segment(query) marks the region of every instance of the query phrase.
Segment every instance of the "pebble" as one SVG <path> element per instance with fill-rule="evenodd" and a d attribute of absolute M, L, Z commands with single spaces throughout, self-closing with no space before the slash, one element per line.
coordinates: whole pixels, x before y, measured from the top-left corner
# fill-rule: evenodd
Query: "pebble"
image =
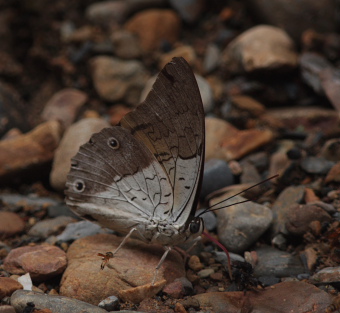
<path fill-rule="evenodd" d="M 124 22 L 126 18 L 128 12 L 126 2 L 128 1 L 99 1 L 89 5 L 86 9 L 85 15 L 88 20 L 94 23 L 104 25 L 114 21 L 119 22 Z"/>
<path fill-rule="evenodd" d="M 53 295 L 53 296 L 48 295 L 38 292 L 22 290 L 18 290 L 12 294 L 11 299 L 11 305 L 15 308 L 16 312 L 22 312 L 26 306 L 27 302 L 33 302 L 36 308 L 42 308 L 51 310 L 52 312 L 65 313 L 82 313 L 86 312 L 97 313 L 107 313 L 107 311 L 98 307 L 97 305 L 92 305 L 79 300 L 66 297 Z"/>
<path fill-rule="evenodd" d="M 310 230 L 310 223 L 314 221 L 318 221 L 322 223 L 326 222 L 330 222 L 332 218 L 326 211 L 319 206 L 314 204 L 307 204 L 305 205 L 295 204 L 287 208 L 286 213 L 286 221 L 285 228 L 287 229 L 288 233 L 297 236 L 302 236 Z"/>
<path fill-rule="evenodd" d="M 214 269 L 210 268 L 206 268 L 201 270 L 196 274 L 201 278 L 206 278 L 208 277 L 215 272 Z"/>
<path fill-rule="evenodd" d="M 321 78 L 321 82 L 323 90 L 328 99 L 333 106 L 338 112 L 340 111 L 339 90 L 340 81 L 339 77 L 340 75 L 340 71 L 336 68 L 328 68 L 324 70 L 320 73 Z"/>
<path fill-rule="evenodd" d="M 239 130 L 224 120 L 216 118 L 206 117 L 206 160 L 213 159 L 213 158 L 220 159 L 227 161 L 238 159 L 244 156 L 263 145 L 270 143 L 274 138 L 274 133 L 268 129 L 261 130 L 257 129 Z"/>
<path fill-rule="evenodd" d="M 1 306 L 0 307 L 0 313 L 16 313 L 16 312 L 13 306 L 9 305 L 3 305 Z"/>
<path fill-rule="evenodd" d="M 205 2 L 202 0 L 171 0 L 169 1 L 171 5 L 179 14 L 184 21 L 188 23 L 192 23 L 196 22 L 204 11 L 205 7 Z"/>
<path fill-rule="evenodd" d="M 82 91 L 72 88 L 66 88 L 59 91 L 52 96 L 48 101 L 45 106 L 41 115 L 44 121 L 57 120 L 62 121 L 63 126 L 66 128 L 70 126 L 75 120 L 80 110 L 87 101 L 88 97 L 86 93 Z"/>
<path fill-rule="evenodd" d="M 71 166 L 71 159 L 78 151 L 80 146 L 88 141 L 93 133 L 99 132 L 102 128 L 109 127 L 109 125 L 105 120 L 97 118 L 86 118 L 79 121 L 68 128 L 63 137 L 58 147 L 55 152 L 55 155 L 53 161 L 52 170 L 50 174 L 50 182 L 53 188 L 61 191 L 65 189 L 66 178 Z"/>
<path fill-rule="evenodd" d="M 40 282 L 54 277 L 63 273 L 67 264 L 66 253 L 57 247 L 45 244 L 46 245 L 27 246 L 16 248 L 10 251 L 3 264 L 5 270 L 13 274 L 21 275 L 28 272 L 34 282 Z"/>
<path fill-rule="evenodd" d="M 118 298 L 115 296 L 110 296 L 105 299 L 101 301 L 100 302 L 98 305 L 100 308 L 107 310 L 105 311 L 118 311 L 120 307 L 120 303 Z"/>
<path fill-rule="evenodd" d="M 79 215 L 78 217 L 66 204 L 59 203 L 59 204 L 49 206 L 47 210 L 47 213 L 48 217 L 53 218 L 61 216 L 66 216 L 71 217 L 75 219 L 79 219 Z"/>
<path fill-rule="evenodd" d="M 301 167 L 308 173 L 313 174 L 318 174 L 323 175 L 327 174 L 334 164 L 334 162 L 326 160 L 326 159 L 320 157 L 310 156 L 305 158 L 304 158 L 301 163 Z"/>
<path fill-rule="evenodd" d="M 311 279 L 319 283 L 321 283 L 320 282 L 329 284 L 330 283 L 336 283 L 340 281 L 340 266 L 336 267 L 327 267 L 322 269 L 316 273 L 311 277 Z"/>
<path fill-rule="evenodd" d="M 175 279 L 173 283 L 168 284 L 163 288 L 162 292 L 166 293 L 166 294 L 175 299 L 183 298 L 185 296 L 191 295 L 193 292 L 193 288 L 192 284 L 187 278 L 183 277 L 181 278 Z"/>
<path fill-rule="evenodd" d="M 188 45 L 182 45 L 178 47 L 177 47 L 170 51 L 161 55 L 158 64 L 159 71 L 160 70 L 175 57 L 180 56 L 184 58 L 188 63 L 189 65 L 194 66 L 194 65 L 197 61 L 197 55 L 193 47 Z M 197 76 L 196 79 L 197 81 Z"/>
<path fill-rule="evenodd" d="M 171 44 L 175 43 L 178 39 L 180 34 L 181 28 L 181 20 L 179 16 L 174 11 L 165 9 L 148 9 L 150 10 L 145 10 L 136 14 L 126 22 L 125 29 L 138 35 L 140 40 L 140 44 L 142 48 L 145 52 L 151 52 L 160 48 L 162 43 L 165 41 L 169 42 Z M 162 27 L 159 26 L 161 22 Z"/>
<path fill-rule="evenodd" d="M 215 292 L 203 293 L 190 297 L 199 302 L 198 305 L 202 308 L 208 307 L 213 313 L 225 313 L 227 308 L 229 313 L 246 312 L 261 312 L 266 313 L 275 312 L 280 313 L 300 311 L 301 312 L 324 312 L 331 301 L 331 295 L 310 284 L 303 282 L 284 282 L 277 284 L 271 288 L 267 288 L 259 292 L 258 290 L 248 291 L 245 296 L 243 292 Z"/>
<path fill-rule="evenodd" d="M 199 271 L 199 270 L 203 269 L 204 266 L 203 265 L 200 260 L 198 256 L 194 255 L 192 255 L 189 259 L 188 264 L 189 268 L 193 270 L 194 271 Z"/>
<path fill-rule="evenodd" d="M 306 271 L 299 257 L 298 256 L 294 256 L 289 253 L 282 251 L 276 249 L 269 246 L 262 246 L 255 249 L 256 253 L 257 251 L 258 261 L 254 269 L 254 277 L 264 276 L 285 277 L 295 276 L 302 273 Z"/>
<path fill-rule="evenodd" d="M 25 223 L 21 217 L 15 213 L 3 211 L 0 211 L 0 236 L 1 238 L 5 238 L 13 236 L 20 233 L 24 230 L 25 226 Z"/>
<path fill-rule="evenodd" d="M 35 194 L 24 195 L 18 194 L 12 193 L 14 194 L 7 194 L 5 193 L 0 195 L 0 197 L 1 201 L 7 205 L 12 206 L 27 206 L 31 207 L 35 209 L 43 207 L 49 207 L 55 205 L 59 203 L 57 200 L 51 198 L 45 197 L 39 197 Z"/>
<path fill-rule="evenodd" d="M 260 236 L 267 230 L 271 223 L 272 219 L 272 213 L 270 209 L 265 206 L 250 201 L 245 203 L 233 204 L 246 200 L 240 196 L 236 196 L 231 199 L 223 202 L 223 206 L 229 206 L 215 212 L 218 218 L 217 229 L 218 237 L 221 243 L 229 250 L 236 253 L 242 253 L 254 243 L 255 243 Z M 225 196 L 220 197 L 212 200 L 211 204 L 217 203 L 225 198 Z"/>
<path fill-rule="evenodd" d="M 213 44 L 208 44 L 208 45 L 205 52 L 203 63 L 203 69 L 204 73 L 209 73 L 215 70 L 218 66 L 221 55 L 221 51 L 219 49 L 217 45 Z"/>
<path fill-rule="evenodd" d="M 200 196 L 201 200 L 205 199 L 209 194 L 226 186 L 233 185 L 235 181 L 234 176 L 227 162 L 223 160 L 217 159 L 211 159 L 206 162 L 205 163 L 203 175 L 202 187 Z"/>
<path fill-rule="evenodd" d="M 19 289 L 23 289 L 23 287 L 20 283 L 13 279 L 8 277 L 0 277 L 0 299 L 11 296 L 13 292 Z"/>
<path fill-rule="evenodd" d="M 67 269 L 64 273 L 61 281 L 60 294 L 64 296 L 75 298 L 93 304 L 97 304 L 104 298 L 111 296 L 123 297 L 128 298 L 132 301 L 141 301 L 141 297 L 151 297 L 155 294 L 164 286 L 166 282 L 164 278 L 169 282 L 185 275 L 183 259 L 176 251 L 172 250 L 159 270 L 156 281 L 156 287 L 152 289 L 151 282 L 155 273 L 155 268 L 164 252 L 163 248 L 157 245 L 148 245 L 137 240 L 129 239 L 113 259 L 109 261 L 104 270 L 100 270 L 101 259 L 96 253 L 104 253 L 107 251 L 114 251 L 118 246 L 123 238 L 106 234 L 100 234 L 76 240 L 69 248 L 67 253 L 68 263 Z"/>
<path fill-rule="evenodd" d="M 101 233 L 107 232 L 98 225 L 94 223 L 89 221 L 83 220 L 84 221 L 80 221 L 73 223 L 68 223 L 64 231 L 59 235 L 57 237 L 58 240 L 64 242 L 72 241 L 89 236 L 90 236 Z"/>
<path fill-rule="evenodd" d="M 249 10 L 250 8 L 260 22 L 277 26 L 285 29 L 296 42 L 300 43 L 303 32 L 309 29 L 317 30 L 323 33 L 333 32 L 337 29 L 338 21 L 336 13 L 336 3 L 330 0 L 324 1 L 321 7 L 319 0 L 304 0 L 297 2 L 292 2 L 287 8 L 287 2 L 280 0 L 273 0 L 269 6 L 260 0 L 251 0 L 247 2 Z M 300 12 L 302 14 L 296 14 L 296 12 Z"/>
<path fill-rule="evenodd" d="M 298 63 L 298 57 L 292 40 L 285 31 L 279 28 L 267 25 L 260 25 L 249 29 L 240 35 L 227 45 L 226 49 L 222 52 L 221 61 L 222 64 L 228 72 L 237 73 L 247 72 L 248 73 L 261 70 L 271 71 L 275 70 L 290 69 L 296 68 Z"/>
<path fill-rule="evenodd" d="M 142 54 L 142 51 L 139 42 L 138 37 L 134 34 L 126 30 L 117 30 L 119 31 L 114 31 L 111 36 L 111 40 L 113 44 L 114 54 L 119 58 L 128 60 L 129 59 L 135 59 L 139 58 Z"/>
<path fill-rule="evenodd" d="M 134 60 L 123 60 L 108 56 L 98 56 L 91 59 L 90 62 L 91 74 L 94 86 L 99 95 L 103 100 L 110 101 L 124 101 L 129 104 L 137 105 L 140 98 L 141 92 L 148 77 L 146 70 L 141 62 Z"/>
<path fill-rule="evenodd" d="M 340 162 L 337 162 L 330 170 L 327 175 L 325 179 L 325 183 L 328 183 L 333 181 L 336 182 L 340 182 Z"/>
<path fill-rule="evenodd" d="M 53 159 L 55 149 L 58 147 L 62 131 L 61 124 L 56 121 L 49 121 L 41 124 L 29 132 L 25 134 L 16 137 L 11 140 L 0 141 L 0 180 L 6 178 L 6 181 L 9 177 L 16 180 L 20 175 L 23 178 L 28 175 L 29 170 L 34 170 L 39 176 L 39 168 L 43 168 L 49 162 Z M 30 180 L 32 175 L 29 175 Z"/>
<path fill-rule="evenodd" d="M 335 139 L 330 139 L 326 141 L 321 149 L 320 154 L 320 156 L 330 161 L 337 162 L 340 158 L 340 139 L 338 138 L 333 138 Z"/>
<path fill-rule="evenodd" d="M 266 110 L 264 105 L 259 102 L 253 98 L 248 96 L 240 95 L 235 95 L 237 96 L 232 96 L 230 99 L 234 107 L 243 112 L 248 112 L 251 116 L 256 117 L 258 117 L 265 113 Z"/>
<path fill-rule="evenodd" d="M 38 222 L 28 231 L 28 235 L 42 238 L 46 238 L 52 235 L 56 235 L 66 228 L 66 226 L 70 223 L 77 221 L 73 218 L 68 216 L 60 216 L 52 219 L 46 219 Z"/>
<path fill-rule="evenodd" d="M 271 226 L 271 230 L 272 238 L 281 233 L 283 235 L 287 234 L 286 226 L 287 216 L 287 209 L 291 206 L 296 204 L 301 203 L 304 198 L 305 188 L 307 187 L 300 185 L 302 186 L 293 186 L 285 188 L 279 195 L 274 203 L 272 207 L 273 217 L 272 225 Z"/>

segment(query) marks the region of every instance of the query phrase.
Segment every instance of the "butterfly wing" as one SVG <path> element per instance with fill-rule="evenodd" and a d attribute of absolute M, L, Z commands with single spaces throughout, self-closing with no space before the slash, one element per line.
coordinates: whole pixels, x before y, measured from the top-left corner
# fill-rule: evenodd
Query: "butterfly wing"
<path fill-rule="evenodd" d="M 172 222 L 176 222 L 181 225 L 187 221 L 188 217 L 196 207 L 198 200 L 197 193 L 200 188 L 203 171 L 205 135 L 204 113 L 203 106 L 198 86 L 194 75 L 188 63 L 182 58 L 174 58 L 160 73 L 145 101 L 138 106 L 135 110 L 124 117 L 121 122 L 121 126 L 130 130 L 131 134 L 146 145 L 164 169 L 170 182 L 174 199 L 168 217 Z"/>
<path fill-rule="evenodd" d="M 81 216 L 107 227 L 126 234 L 131 228 L 139 224 L 146 224 L 151 215 L 162 220 L 163 216 L 158 216 L 158 212 L 167 212 L 172 206 L 173 201 L 171 184 L 170 186 L 167 176 L 163 169 L 144 144 L 139 141 L 127 130 L 121 127 L 104 128 L 101 132 L 94 134 L 89 142 L 81 146 L 79 151 L 72 161 L 71 170 L 67 178 L 66 187 L 66 203 Z"/>

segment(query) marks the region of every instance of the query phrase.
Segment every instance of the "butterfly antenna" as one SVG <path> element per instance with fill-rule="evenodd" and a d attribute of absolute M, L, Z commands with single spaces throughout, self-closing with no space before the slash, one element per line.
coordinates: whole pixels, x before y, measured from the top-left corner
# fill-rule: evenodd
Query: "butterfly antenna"
<path fill-rule="evenodd" d="M 209 211 L 214 211 L 219 210 L 224 208 L 229 207 L 233 205 L 239 204 L 247 202 L 254 200 L 252 199 L 248 199 L 238 202 L 222 207 L 217 208 L 213 209 L 212 208 L 218 205 L 243 193 L 266 182 L 275 178 L 279 176 L 278 174 L 275 175 L 270 177 L 243 190 L 213 205 L 206 209 L 198 215 L 198 217 Z"/>

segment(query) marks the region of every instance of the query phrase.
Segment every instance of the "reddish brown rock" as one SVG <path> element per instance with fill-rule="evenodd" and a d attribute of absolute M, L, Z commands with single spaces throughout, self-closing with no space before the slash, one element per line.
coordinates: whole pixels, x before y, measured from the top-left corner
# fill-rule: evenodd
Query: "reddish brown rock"
<path fill-rule="evenodd" d="M 121 241 L 121 237 L 105 234 L 100 234 L 83 238 L 75 241 L 69 248 L 67 253 L 68 261 L 68 266 L 62 278 L 60 290 L 61 295 L 81 300 L 93 304 L 98 304 L 102 299 L 113 295 L 118 296 L 124 290 L 123 294 L 133 294 L 137 297 L 140 292 L 145 293 L 148 289 L 147 285 L 151 283 L 155 272 L 155 268 L 159 261 L 164 251 L 161 246 L 145 244 L 140 241 L 131 239 L 126 243 L 113 259 L 112 258 L 104 269 L 100 271 L 101 259 L 96 254 L 115 250 Z M 175 250 L 171 250 L 158 272 L 156 283 L 161 282 L 164 278 L 169 283 L 173 281 L 177 278 L 185 276 L 184 264 L 181 256 Z M 141 287 L 141 288 L 134 290 L 130 288 Z"/>
<path fill-rule="evenodd" d="M 62 122 L 64 127 L 67 128 L 73 123 L 79 112 L 79 110 L 86 102 L 88 98 L 86 94 L 79 90 L 71 88 L 67 88 L 62 90 L 53 95 L 53 96 L 46 104 L 44 109 L 42 113 L 42 118 L 46 121 L 53 120 L 57 120 Z"/>
<path fill-rule="evenodd" d="M 21 232 L 24 230 L 25 224 L 21 217 L 15 213 L 11 212 L 0 211 L 0 237 L 3 238 L 12 236 Z"/>
<path fill-rule="evenodd" d="M 49 245 L 38 245 L 36 246 L 26 246 L 13 249 L 8 255 L 4 261 L 4 269 L 13 274 L 21 275 L 29 272 L 32 280 L 36 282 L 40 282 L 60 274 L 65 270 L 67 264 L 66 253 L 57 247 Z"/>
<path fill-rule="evenodd" d="M 275 137 L 273 132 L 268 129 L 263 130 L 255 129 L 244 130 L 240 131 L 226 121 L 215 118 L 206 118 L 206 160 L 213 159 L 211 158 L 223 159 L 227 161 L 238 159 L 244 156 L 263 145 L 272 141 Z"/>
<path fill-rule="evenodd" d="M 286 223 L 285 225 L 288 232 L 294 235 L 301 236 L 307 232 L 310 228 L 309 224 L 313 221 L 328 222 L 331 220 L 331 216 L 323 209 L 319 206 L 312 204 L 302 205 L 296 204 L 289 207 L 286 212 Z"/>
<path fill-rule="evenodd" d="M 44 165 L 53 159 L 55 149 L 58 147 L 62 131 L 62 128 L 59 122 L 55 121 L 49 121 L 38 126 L 28 133 L 17 137 L 11 140 L 0 141 L 0 178 L 17 175 L 21 173 L 22 171 L 36 169 Z"/>
<path fill-rule="evenodd" d="M 140 42 L 142 49 L 150 52 L 156 49 L 159 49 L 162 42 L 167 41 L 171 43 L 175 43 L 178 39 L 181 27 L 181 22 L 180 18 L 174 11 L 170 10 L 151 9 L 149 10 L 145 10 L 135 15 L 125 24 L 125 28 L 130 31 L 139 35 Z M 163 27 L 159 27 L 160 24 Z"/>
<path fill-rule="evenodd" d="M 183 284 L 180 280 L 177 280 L 169 284 L 164 287 L 163 292 L 167 294 L 171 297 L 176 299 L 181 298 L 185 295 Z"/>
<path fill-rule="evenodd" d="M 331 301 L 331 295 L 310 284 L 302 282 L 283 282 L 270 287 L 260 292 L 259 291 L 235 292 L 218 292 L 204 293 L 196 295 L 191 298 L 197 299 L 202 310 L 209 309 L 216 313 L 225 313 L 228 306 L 228 313 L 249 312 L 253 312 L 270 313 L 274 312 L 278 313 L 297 312 L 324 312 Z"/>
<path fill-rule="evenodd" d="M 198 256 L 194 255 L 192 255 L 189 260 L 188 263 L 188 265 L 192 270 L 197 271 L 201 270 L 204 267 L 200 260 Z"/>
<path fill-rule="evenodd" d="M 328 183 L 333 181 L 336 182 L 340 182 L 340 162 L 339 162 L 335 164 L 328 173 L 325 179 L 325 182 Z"/>
<path fill-rule="evenodd" d="M 20 283 L 13 279 L 8 277 L 0 277 L 0 299 L 11 296 L 13 292 L 19 289 L 23 289 L 23 287 Z"/>

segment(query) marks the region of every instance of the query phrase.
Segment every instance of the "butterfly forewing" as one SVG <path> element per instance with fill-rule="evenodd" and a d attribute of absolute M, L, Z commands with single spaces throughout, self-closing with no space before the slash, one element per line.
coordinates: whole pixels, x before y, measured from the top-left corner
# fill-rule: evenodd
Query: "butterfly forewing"
<path fill-rule="evenodd" d="M 204 159 L 204 142 L 205 138 L 204 119 L 204 112 L 202 102 L 196 80 L 190 67 L 183 58 L 174 58 L 160 73 L 152 89 L 144 102 L 138 106 L 136 110 L 128 114 L 122 119 L 121 124 L 124 128 L 130 129 L 133 135 L 144 143 L 154 155 L 167 174 L 172 187 L 174 200 L 172 209 L 168 217 L 180 223 L 184 223 L 197 203 L 196 195 L 200 184 Z"/>

